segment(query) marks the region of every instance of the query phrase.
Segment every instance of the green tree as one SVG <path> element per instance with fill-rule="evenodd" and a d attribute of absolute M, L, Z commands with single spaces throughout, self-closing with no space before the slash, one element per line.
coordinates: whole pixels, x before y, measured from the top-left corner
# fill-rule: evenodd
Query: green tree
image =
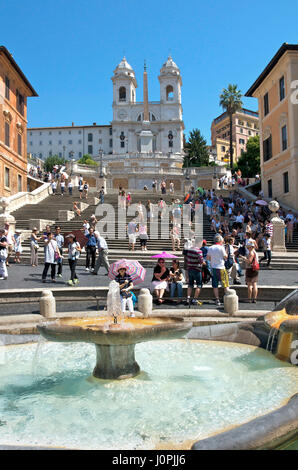
<path fill-rule="evenodd" d="M 91 155 L 87 154 L 84 154 L 82 158 L 78 160 L 79 165 L 80 164 L 93 165 L 98 165 L 98 163 L 93 160 Z"/>
<path fill-rule="evenodd" d="M 50 172 L 52 171 L 54 166 L 57 165 L 65 165 L 66 161 L 66 159 L 58 156 L 59 155 L 52 155 L 54 156 L 49 156 L 45 159 L 44 166 L 45 170 Z"/>
<path fill-rule="evenodd" d="M 241 100 L 242 96 L 241 92 L 237 89 L 237 85 L 229 84 L 227 89 L 223 89 L 223 91 L 220 97 L 220 105 L 227 113 L 229 117 L 230 123 L 230 168 L 233 169 L 233 131 L 232 127 L 233 119 L 233 115 L 242 108 L 243 104 Z"/>
<path fill-rule="evenodd" d="M 184 163 L 184 167 L 195 166 L 209 166 L 209 154 L 206 140 L 198 129 L 193 129 L 190 133 L 189 138 L 185 145 L 186 155 Z"/>
<path fill-rule="evenodd" d="M 249 178 L 255 177 L 256 174 L 260 174 L 260 140 L 259 135 L 249 138 L 246 145 L 246 151 L 242 153 L 234 169 L 240 169 L 242 173 L 242 177 Z"/>

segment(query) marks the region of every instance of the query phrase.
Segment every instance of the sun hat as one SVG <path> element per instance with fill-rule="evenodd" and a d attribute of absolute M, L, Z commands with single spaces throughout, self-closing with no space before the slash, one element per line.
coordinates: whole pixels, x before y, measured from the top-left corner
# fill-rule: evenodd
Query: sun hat
<path fill-rule="evenodd" d="M 65 237 L 67 238 L 71 238 L 69 237 L 74 238 L 75 238 L 75 235 L 71 233 L 72 234 L 69 234 Z"/>
<path fill-rule="evenodd" d="M 118 272 L 122 269 L 125 269 L 126 271 L 127 267 L 126 265 L 120 265 L 117 270 Z"/>

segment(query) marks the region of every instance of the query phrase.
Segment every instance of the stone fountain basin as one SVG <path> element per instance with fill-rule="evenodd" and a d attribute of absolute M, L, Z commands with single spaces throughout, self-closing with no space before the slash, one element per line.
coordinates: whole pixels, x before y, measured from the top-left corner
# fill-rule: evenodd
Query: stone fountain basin
<path fill-rule="evenodd" d="M 173 339 L 180 338 L 190 330 L 192 326 L 192 322 L 175 317 L 161 318 L 157 317 L 148 319 L 146 318 L 126 318 L 115 325 L 110 317 L 99 317 L 97 318 L 64 318 L 41 323 L 37 327 L 41 335 L 50 341 L 63 342 L 83 342 L 92 343 L 100 345 L 126 345 L 135 344 L 141 342 L 166 339 Z"/>

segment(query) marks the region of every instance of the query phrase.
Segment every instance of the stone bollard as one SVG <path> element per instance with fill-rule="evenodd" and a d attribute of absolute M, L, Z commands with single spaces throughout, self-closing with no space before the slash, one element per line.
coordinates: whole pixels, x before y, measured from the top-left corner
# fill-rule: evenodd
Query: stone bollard
<path fill-rule="evenodd" d="M 149 317 L 152 312 L 152 296 L 149 290 L 150 289 L 142 288 L 138 297 L 138 310 L 142 313 L 144 317 Z"/>
<path fill-rule="evenodd" d="M 238 311 L 239 304 L 239 300 L 235 290 L 233 289 L 228 289 L 228 290 L 224 296 L 224 311 L 230 315 L 235 315 Z"/>
<path fill-rule="evenodd" d="M 47 289 L 43 291 L 40 300 L 40 314 L 46 318 L 51 317 L 56 317 L 56 301 L 51 290 Z"/>

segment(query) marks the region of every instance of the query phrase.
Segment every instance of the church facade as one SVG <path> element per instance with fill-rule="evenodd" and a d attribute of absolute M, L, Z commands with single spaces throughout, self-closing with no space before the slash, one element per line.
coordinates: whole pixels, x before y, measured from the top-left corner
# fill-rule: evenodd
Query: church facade
<path fill-rule="evenodd" d="M 168 182 L 173 181 L 178 190 L 181 186 L 183 158 L 183 133 L 184 127 L 181 100 L 181 92 L 182 80 L 180 70 L 171 57 L 162 65 L 158 78 L 160 85 L 160 101 L 149 101 L 148 96 L 147 74 L 145 66 L 144 74 L 143 101 L 137 101 L 137 82 L 133 68 L 124 57 L 114 71 L 111 79 L 113 83 L 113 119 L 109 125 L 74 126 L 39 128 L 28 128 L 28 151 L 37 157 L 42 158 L 55 154 L 71 160 L 77 160 L 87 153 L 99 162 L 100 171 L 105 174 L 107 188 L 116 188 L 120 186 L 131 189 L 141 189 L 146 185 L 151 187 L 152 180 L 156 178 L 158 182 L 164 179 Z"/>

